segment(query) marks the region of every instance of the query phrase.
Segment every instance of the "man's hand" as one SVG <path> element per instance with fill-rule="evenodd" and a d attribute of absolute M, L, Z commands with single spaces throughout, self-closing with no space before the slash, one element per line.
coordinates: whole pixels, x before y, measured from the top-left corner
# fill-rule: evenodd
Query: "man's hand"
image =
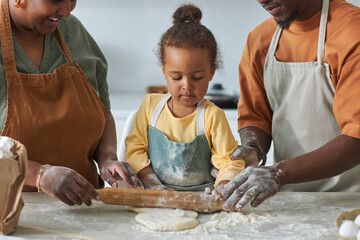
<path fill-rule="evenodd" d="M 276 165 L 269 167 L 249 167 L 244 170 L 240 173 L 222 188 L 218 188 L 213 194 L 223 200 L 226 200 L 224 204 L 224 209 L 228 210 L 235 206 L 235 210 L 239 210 L 244 207 L 247 203 L 251 201 L 251 206 L 256 207 L 269 198 L 277 193 L 281 185 L 280 182 L 281 170 L 276 167 Z"/>
<path fill-rule="evenodd" d="M 239 145 L 237 149 L 235 149 L 233 153 L 229 157 L 233 160 L 243 159 L 245 161 L 245 165 L 246 167 L 251 166 L 258 166 L 259 162 L 257 149 L 254 147 L 243 145 Z"/>

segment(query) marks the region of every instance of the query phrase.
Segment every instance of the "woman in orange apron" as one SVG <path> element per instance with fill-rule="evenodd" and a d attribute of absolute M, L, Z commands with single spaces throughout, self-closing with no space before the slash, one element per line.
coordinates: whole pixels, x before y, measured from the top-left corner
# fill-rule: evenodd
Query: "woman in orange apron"
<path fill-rule="evenodd" d="M 2 62 L 0 69 L 0 123 L 3 129 L 1 134 L 15 139 L 25 145 L 29 158 L 24 190 L 29 191 L 35 190 L 42 191 L 70 205 L 85 203 L 91 206 L 91 198 L 99 198 L 94 188 L 103 186 L 94 161 L 98 163 L 101 178 L 113 186 L 117 185 L 116 178 L 121 177 L 129 187 L 141 188 L 141 183 L 127 163 L 117 161 L 115 124 L 110 109 L 106 79 L 107 65 L 104 57 L 95 42 L 76 18 L 70 15 L 76 4 L 76 0 L 1 0 L 0 12 L 1 16 L 0 22 Z"/>

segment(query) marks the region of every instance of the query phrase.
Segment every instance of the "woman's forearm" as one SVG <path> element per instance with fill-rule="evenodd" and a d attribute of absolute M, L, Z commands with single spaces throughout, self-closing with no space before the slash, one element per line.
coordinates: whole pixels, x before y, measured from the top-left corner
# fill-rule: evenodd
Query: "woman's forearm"
<path fill-rule="evenodd" d="M 34 161 L 28 160 L 27 165 L 27 169 L 26 173 L 25 182 L 24 184 L 28 186 L 32 186 L 34 187 L 36 186 L 36 182 L 40 169 L 42 165 L 42 164 L 39 163 Z"/>
<path fill-rule="evenodd" d="M 104 161 L 109 160 L 117 160 L 117 148 L 116 131 L 115 122 L 113 117 L 110 111 L 107 114 L 106 124 L 104 129 L 103 134 L 100 140 L 97 148 L 94 157 L 98 164 L 101 165 Z"/>

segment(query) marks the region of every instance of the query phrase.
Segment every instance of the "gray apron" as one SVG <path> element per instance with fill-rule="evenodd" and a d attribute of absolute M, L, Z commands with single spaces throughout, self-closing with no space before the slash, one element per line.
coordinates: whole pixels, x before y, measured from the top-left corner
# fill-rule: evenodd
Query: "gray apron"
<path fill-rule="evenodd" d="M 156 107 L 151 117 L 148 132 L 148 154 L 151 161 L 151 166 L 154 171 L 160 180 L 164 185 L 176 190 L 185 191 L 201 191 L 208 187 L 213 187 L 214 179 L 211 175 L 210 172 L 212 166 L 211 161 L 211 152 L 205 134 L 205 119 L 204 115 L 205 107 L 205 99 L 202 99 L 197 106 L 197 136 L 193 141 L 185 143 L 181 143 L 170 141 L 167 136 L 155 128 L 158 119 L 160 114 L 171 95 L 167 94 L 162 99 Z"/>
<path fill-rule="evenodd" d="M 317 149 L 341 134 L 339 127 L 334 116 L 332 108 L 335 90 L 330 77 L 329 65 L 323 62 L 324 58 L 324 48 L 328 10 L 329 6 L 329 0 L 324 0 L 321 15 L 319 34 L 317 60 L 316 62 L 278 62 L 275 56 L 275 53 L 282 30 L 282 28 L 278 26 L 270 45 L 264 66 L 264 82 L 265 88 L 270 105 L 273 111 L 272 128 L 272 135 L 274 147 L 274 161 L 277 162 L 302 155 Z M 284 186 L 282 190 L 303 191 L 360 191 L 360 165 L 339 175 L 334 177 L 322 180 Z"/>

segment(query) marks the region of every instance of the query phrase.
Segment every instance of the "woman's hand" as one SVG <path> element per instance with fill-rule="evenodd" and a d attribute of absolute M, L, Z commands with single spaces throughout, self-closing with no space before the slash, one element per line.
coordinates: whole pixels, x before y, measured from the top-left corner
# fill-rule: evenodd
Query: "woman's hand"
<path fill-rule="evenodd" d="M 224 209 L 228 210 L 235 206 L 235 210 L 239 210 L 244 207 L 247 203 L 251 201 L 251 206 L 256 207 L 264 201 L 277 193 L 281 185 L 280 182 L 281 170 L 275 166 L 277 165 L 269 167 L 249 167 L 241 172 L 227 184 L 220 188 L 218 187 L 212 194 L 217 197 L 223 200 L 226 200 L 224 204 Z"/>
<path fill-rule="evenodd" d="M 84 203 L 88 206 L 92 205 L 91 199 L 100 200 L 100 197 L 94 188 L 85 178 L 75 171 L 71 169 L 66 167 L 54 166 L 47 166 L 40 178 L 40 186 L 42 191 L 55 198 L 57 198 L 63 202 L 69 205 L 80 205 Z"/>
<path fill-rule="evenodd" d="M 117 180 L 123 180 L 128 188 L 144 189 L 142 182 L 141 182 L 132 168 L 127 162 L 122 161 L 110 160 L 106 160 L 99 166 L 100 170 L 100 175 L 103 180 L 107 182 L 113 187 L 117 187 L 118 185 Z"/>

